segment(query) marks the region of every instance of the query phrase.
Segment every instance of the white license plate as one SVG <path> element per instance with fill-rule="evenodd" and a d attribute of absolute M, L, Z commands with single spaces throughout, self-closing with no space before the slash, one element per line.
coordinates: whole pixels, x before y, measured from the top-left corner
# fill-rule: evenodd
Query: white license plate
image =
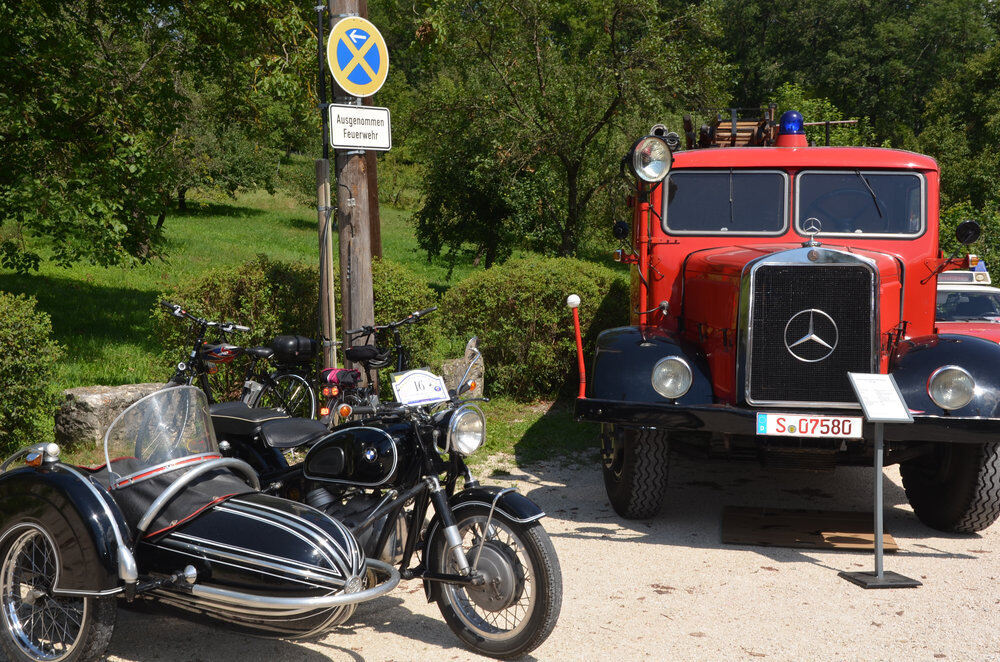
<path fill-rule="evenodd" d="M 818 415 L 808 415 L 781 413 L 757 413 L 757 435 L 827 438 L 861 438 L 863 433 L 863 419 L 859 417 L 849 417 Z"/>

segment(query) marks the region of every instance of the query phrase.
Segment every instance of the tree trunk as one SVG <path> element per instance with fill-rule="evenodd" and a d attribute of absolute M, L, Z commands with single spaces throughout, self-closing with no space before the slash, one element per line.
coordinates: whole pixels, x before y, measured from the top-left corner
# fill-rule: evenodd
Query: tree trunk
<path fill-rule="evenodd" d="M 185 212 L 187 211 L 186 200 L 186 195 L 187 187 L 179 187 L 177 193 L 178 211 Z"/>
<path fill-rule="evenodd" d="M 165 220 L 166 213 L 166 209 L 162 209 L 158 216 L 157 221 L 155 227 L 155 231 L 158 232 L 161 230 L 164 224 Z"/>
<path fill-rule="evenodd" d="M 579 163 L 567 164 L 566 174 L 568 194 L 566 219 L 563 229 L 559 251 L 559 255 L 563 257 L 572 256 L 576 252 L 578 241 L 578 232 L 581 210 L 579 196 Z"/>

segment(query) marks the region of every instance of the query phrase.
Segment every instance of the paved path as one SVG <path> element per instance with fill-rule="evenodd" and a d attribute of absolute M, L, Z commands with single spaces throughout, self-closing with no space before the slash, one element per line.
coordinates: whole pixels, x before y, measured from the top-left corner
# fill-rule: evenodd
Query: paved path
<path fill-rule="evenodd" d="M 869 511 L 871 500 L 870 469 L 839 469 L 833 474 L 773 472 L 748 464 L 701 463 L 675 457 L 665 511 L 653 521 L 623 522 L 607 504 L 597 466 L 542 464 L 489 482 L 515 484 L 550 513 L 544 521 L 560 557 L 565 587 L 561 617 L 550 639 L 533 653 L 536 660 L 751 660 L 948 660 L 1000 662 L 1000 522 L 978 536 L 941 535 L 918 522 L 907 505 L 895 468 L 886 470 L 886 526 L 900 544 L 900 553 L 886 556 L 886 569 L 922 580 L 925 586 L 918 589 L 866 591 L 836 576 L 839 570 L 871 570 L 872 554 L 721 545 L 720 514 L 725 505 L 765 506 Z M 352 622 L 316 642 L 260 640 L 164 615 L 122 611 L 109 652 L 112 660 L 149 661 L 275 662 L 279 660 L 367 662 L 482 659 L 460 646 L 433 605 L 426 604 L 419 581 L 403 582 L 394 594 L 360 607 Z"/>

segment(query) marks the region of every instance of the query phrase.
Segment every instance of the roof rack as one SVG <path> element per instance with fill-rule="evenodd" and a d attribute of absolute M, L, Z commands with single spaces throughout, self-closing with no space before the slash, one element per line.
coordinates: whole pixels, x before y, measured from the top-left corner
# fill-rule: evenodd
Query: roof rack
<path fill-rule="evenodd" d="M 744 146 L 771 146 L 776 136 L 776 103 L 771 103 L 765 108 L 730 108 L 725 116 L 720 111 L 715 111 L 716 117 L 712 123 L 702 125 L 696 135 L 691 115 L 684 115 L 683 120 L 687 149 Z"/>

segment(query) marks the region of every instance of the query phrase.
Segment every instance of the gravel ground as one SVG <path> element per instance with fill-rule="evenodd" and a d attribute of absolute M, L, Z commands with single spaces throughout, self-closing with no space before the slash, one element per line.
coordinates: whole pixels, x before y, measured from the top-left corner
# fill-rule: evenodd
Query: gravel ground
<path fill-rule="evenodd" d="M 912 516 L 895 468 L 886 469 L 886 527 L 900 546 L 900 552 L 886 556 L 885 568 L 924 582 L 920 589 L 864 590 L 836 576 L 840 570 L 872 570 L 872 553 L 838 552 L 720 544 L 721 511 L 727 505 L 871 511 L 871 469 L 839 469 L 832 475 L 768 471 L 753 465 L 696 462 L 675 456 L 666 508 L 654 521 L 624 522 L 609 507 L 596 463 L 545 463 L 486 481 L 519 487 L 549 513 L 543 524 L 553 540 L 562 566 L 564 594 L 561 616 L 552 636 L 527 660 L 929 660 L 1000 661 L 1000 522 L 979 535 L 951 536 L 928 529 Z M 388 596 L 362 606 L 350 623 L 316 642 L 256 639 L 165 615 L 122 610 L 109 652 L 110 660 L 210 660 L 214 662 L 471 660 L 482 659 L 460 646 L 433 605 L 426 604 L 419 581 L 409 581 Z"/>

